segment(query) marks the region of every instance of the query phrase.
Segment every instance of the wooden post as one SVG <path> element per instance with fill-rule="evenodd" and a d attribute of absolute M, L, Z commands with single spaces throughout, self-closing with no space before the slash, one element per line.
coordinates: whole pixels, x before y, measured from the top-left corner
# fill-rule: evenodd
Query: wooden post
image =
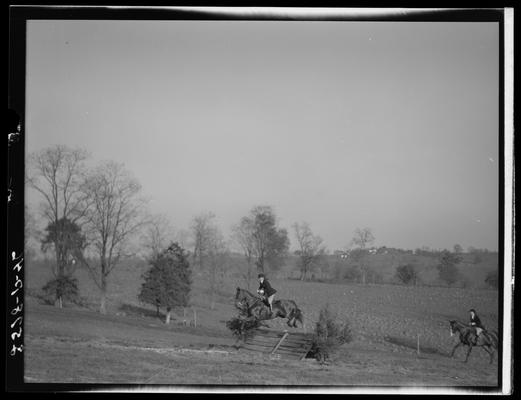
<path fill-rule="evenodd" d="M 187 326 L 185 325 L 187 325 L 186 316 L 186 309 L 187 308 L 183 307 L 183 325 Z"/>
<path fill-rule="evenodd" d="M 194 322 L 194 326 L 196 329 L 197 325 L 197 315 L 195 307 L 193 308 Z"/>
<path fill-rule="evenodd" d="M 273 349 L 270 354 L 274 354 L 279 347 L 289 334 L 286 330 L 284 334 Z"/>

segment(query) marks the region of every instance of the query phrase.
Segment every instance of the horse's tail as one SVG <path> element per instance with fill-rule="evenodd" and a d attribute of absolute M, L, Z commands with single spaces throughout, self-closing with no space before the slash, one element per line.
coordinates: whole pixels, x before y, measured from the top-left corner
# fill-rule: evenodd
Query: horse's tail
<path fill-rule="evenodd" d="M 491 330 L 493 331 L 488 332 L 489 336 L 491 339 L 493 347 L 497 349 L 498 347 L 499 341 L 498 332 L 495 330 Z"/>

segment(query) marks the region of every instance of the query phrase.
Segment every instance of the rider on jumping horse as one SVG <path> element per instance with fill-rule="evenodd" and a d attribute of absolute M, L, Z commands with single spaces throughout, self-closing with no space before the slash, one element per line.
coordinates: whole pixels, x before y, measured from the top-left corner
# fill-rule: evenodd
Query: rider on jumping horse
<path fill-rule="evenodd" d="M 273 302 L 274 296 L 277 291 L 271 286 L 267 279 L 266 279 L 264 274 L 260 273 L 258 276 L 259 282 L 260 283 L 257 292 L 267 300 L 271 312 L 273 312 L 272 304 Z"/>

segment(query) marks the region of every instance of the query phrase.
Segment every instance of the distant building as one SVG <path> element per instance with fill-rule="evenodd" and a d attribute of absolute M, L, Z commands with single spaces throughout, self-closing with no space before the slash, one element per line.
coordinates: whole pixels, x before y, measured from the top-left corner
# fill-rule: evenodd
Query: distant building
<path fill-rule="evenodd" d="M 349 251 L 341 250 L 336 250 L 332 253 L 336 256 L 342 259 L 347 259 L 349 256 Z"/>

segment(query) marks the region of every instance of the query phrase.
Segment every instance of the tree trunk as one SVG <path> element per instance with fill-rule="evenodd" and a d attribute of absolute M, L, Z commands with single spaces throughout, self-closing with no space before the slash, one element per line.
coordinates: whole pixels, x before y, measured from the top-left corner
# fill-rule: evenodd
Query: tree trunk
<path fill-rule="evenodd" d="M 211 300 L 210 309 L 214 311 L 215 303 L 215 296 L 216 276 L 216 268 L 215 261 L 211 261 L 210 266 L 211 269 L 210 274 L 210 286 L 211 294 L 210 292 Z"/>
<path fill-rule="evenodd" d="M 60 309 L 63 308 L 63 303 L 62 298 L 60 295 L 58 298 L 57 305 Z"/>
<path fill-rule="evenodd" d="M 257 268 L 257 272 L 260 273 L 264 273 L 264 263 L 262 258 L 260 259 L 258 259 L 255 263 Z"/>
<path fill-rule="evenodd" d="M 104 292 L 102 292 L 100 300 L 100 313 L 102 314 L 106 314 L 106 293 Z"/>
<path fill-rule="evenodd" d="M 301 270 L 301 274 L 300 279 L 302 281 L 304 281 L 306 276 L 306 272 L 305 270 Z"/>
<path fill-rule="evenodd" d="M 101 289 L 100 308 L 100 313 L 102 314 L 106 314 L 106 304 L 107 286 L 106 277 L 102 271 L 101 280 Z"/>
<path fill-rule="evenodd" d="M 165 324 L 169 325 L 168 324 L 170 323 L 171 317 L 171 308 L 169 307 L 168 306 L 166 315 Z"/>

